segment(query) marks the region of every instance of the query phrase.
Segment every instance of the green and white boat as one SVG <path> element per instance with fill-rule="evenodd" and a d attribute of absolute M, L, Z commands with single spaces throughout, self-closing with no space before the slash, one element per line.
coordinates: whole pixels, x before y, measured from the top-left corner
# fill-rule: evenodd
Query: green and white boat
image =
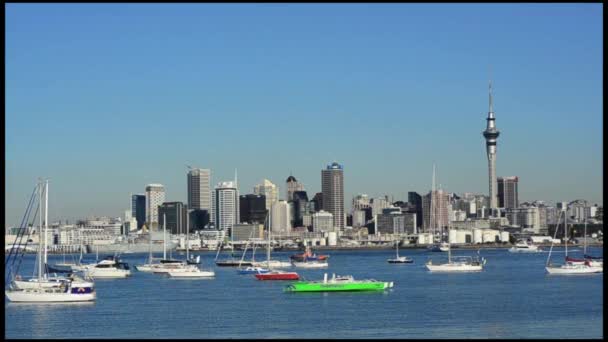
<path fill-rule="evenodd" d="M 393 282 L 384 282 L 371 279 L 365 280 L 356 280 L 351 276 L 337 276 L 333 274 L 332 278 L 328 280 L 327 273 L 325 273 L 323 281 L 297 281 L 285 287 L 285 292 L 325 292 L 348 291 L 381 291 L 385 289 L 393 287 Z"/>

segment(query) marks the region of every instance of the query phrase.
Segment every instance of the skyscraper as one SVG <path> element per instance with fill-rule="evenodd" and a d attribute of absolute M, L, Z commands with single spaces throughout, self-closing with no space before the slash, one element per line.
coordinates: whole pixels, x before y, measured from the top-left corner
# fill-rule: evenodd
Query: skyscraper
<path fill-rule="evenodd" d="M 422 223 L 422 197 L 416 192 L 408 192 L 408 203 L 415 207 L 416 218 L 416 222 L 417 228 L 421 227 Z"/>
<path fill-rule="evenodd" d="M 489 184 L 490 209 L 494 212 L 497 207 L 498 209 L 497 190 L 496 165 L 496 145 L 499 132 L 496 127 L 495 120 L 495 116 L 493 111 L 492 92 L 491 81 L 489 84 L 489 110 L 487 119 L 487 125 L 486 130 L 482 133 L 486 141 L 486 147 L 488 162 Z"/>
<path fill-rule="evenodd" d="M 266 203 L 264 195 L 247 194 L 245 195 L 241 195 L 239 199 L 240 221 L 242 223 L 264 223 L 266 218 L 267 211 L 265 207 L 265 203 Z"/>
<path fill-rule="evenodd" d="M 303 225 L 303 215 L 308 213 L 308 197 L 306 191 L 295 191 L 292 196 L 293 198 L 294 213 L 293 214 L 293 222 L 292 227 L 299 227 Z"/>
<path fill-rule="evenodd" d="M 299 191 L 303 191 L 304 189 L 303 185 L 296 180 L 296 178 L 291 175 L 287 178 L 286 182 L 287 196 L 286 200 L 289 202 L 289 201 L 293 201 L 293 196 L 294 192 Z"/>
<path fill-rule="evenodd" d="M 517 175 L 512 177 L 497 177 L 498 193 L 498 206 L 501 208 L 516 208 L 519 206 L 518 197 L 518 179 Z"/>
<path fill-rule="evenodd" d="M 339 230 L 343 230 L 345 225 L 344 205 L 343 170 L 343 166 L 334 161 L 333 163 L 327 166 L 327 168 L 321 171 L 322 180 L 322 201 L 323 209 L 333 215 L 334 227 Z"/>
<path fill-rule="evenodd" d="M 442 228 L 448 227 L 448 193 L 440 189 L 440 190 L 431 191 L 422 198 L 423 212 L 423 223 L 425 232 L 440 233 Z"/>
<path fill-rule="evenodd" d="M 215 189 L 215 225 L 216 229 L 226 231 L 226 232 L 230 231 L 233 225 L 239 222 L 239 218 L 240 214 L 238 188 L 237 190 L 236 182 L 230 181 L 218 183 Z"/>
<path fill-rule="evenodd" d="M 145 189 L 146 210 L 146 221 L 149 228 L 152 223 L 159 224 L 158 208 L 161 204 L 165 202 L 165 190 L 163 184 L 148 184 Z"/>
<path fill-rule="evenodd" d="M 146 195 L 142 194 L 136 194 L 131 196 L 131 214 L 137 221 L 137 229 L 141 229 L 144 224 L 146 220 Z"/>
<path fill-rule="evenodd" d="M 211 171 L 207 169 L 194 168 L 189 171 L 187 175 L 188 207 L 191 209 L 201 209 L 209 211 L 211 210 L 211 193 L 210 189 Z"/>
<path fill-rule="evenodd" d="M 272 233 L 288 233 L 291 231 L 290 212 L 290 206 L 287 201 L 280 200 L 272 204 L 271 225 Z"/>
<path fill-rule="evenodd" d="M 254 188 L 254 194 L 259 195 L 264 195 L 266 200 L 266 209 L 269 210 L 271 209 L 272 203 L 278 201 L 278 192 L 279 190 L 277 186 L 265 178 L 260 184 L 257 184 Z"/>
<path fill-rule="evenodd" d="M 163 227 L 163 220 L 166 216 L 166 226 L 167 232 L 170 232 L 172 234 L 184 234 L 187 232 L 186 221 L 187 209 L 182 202 L 165 202 L 160 205 L 158 209 L 159 221 L 159 227 Z"/>

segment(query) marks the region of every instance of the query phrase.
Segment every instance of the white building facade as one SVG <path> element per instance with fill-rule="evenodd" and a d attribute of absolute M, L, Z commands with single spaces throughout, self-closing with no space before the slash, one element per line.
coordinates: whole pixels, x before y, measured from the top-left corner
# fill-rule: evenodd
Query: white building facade
<path fill-rule="evenodd" d="M 291 207 L 288 202 L 283 200 L 278 201 L 273 203 L 271 209 L 271 217 L 272 215 L 271 224 L 271 228 L 273 233 L 283 233 L 283 234 L 291 232 L 291 224 L 290 215 Z"/>
<path fill-rule="evenodd" d="M 259 195 L 264 195 L 266 199 L 266 210 L 271 210 L 272 206 L 274 202 L 278 201 L 278 196 L 279 190 L 277 186 L 265 178 L 261 183 L 256 185 L 254 188 L 254 194 Z"/>
<path fill-rule="evenodd" d="M 165 190 L 163 184 L 148 184 L 145 189 L 146 203 L 146 221 L 149 226 L 151 222 L 152 223 L 159 223 L 158 214 L 158 208 L 161 204 L 165 202 Z"/>
<path fill-rule="evenodd" d="M 239 219 L 240 215 L 239 210 L 239 196 L 237 187 L 235 182 L 229 181 L 225 182 L 220 182 L 215 189 L 215 223 L 216 229 L 223 231 L 227 231 L 231 230 L 233 225 L 239 223 Z"/>

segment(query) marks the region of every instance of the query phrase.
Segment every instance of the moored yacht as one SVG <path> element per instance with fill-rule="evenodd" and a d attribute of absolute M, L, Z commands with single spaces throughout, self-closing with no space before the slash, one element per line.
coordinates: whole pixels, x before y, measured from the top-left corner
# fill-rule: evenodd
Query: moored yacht
<path fill-rule="evenodd" d="M 86 276 L 93 278 L 125 278 L 131 275 L 131 272 L 127 263 L 120 261 L 117 257 L 109 256 L 97 263 L 97 264 L 87 267 L 84 272 Z"/>
<path fill-rule="evenodd" d="M 509 248 L 508 252 L 515 253 L 533 253 L 542 252 L 542 250 L 537 246 L 532 244 L 528 244 L 526 241 L 520 240 L 513 247 Z"/>

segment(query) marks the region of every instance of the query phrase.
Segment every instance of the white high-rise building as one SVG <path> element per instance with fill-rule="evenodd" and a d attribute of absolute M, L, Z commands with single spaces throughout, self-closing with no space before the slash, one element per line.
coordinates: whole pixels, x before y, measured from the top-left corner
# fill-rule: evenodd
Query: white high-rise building
<path fill-rule="evenodd" d="M 215 189 L 215 226 L 217 230 L 227 231 L 231 230 L 233 225 L 239 223 L 239 197 L 238 190 L 236 186 L 236 182 L 230 181 L 225 182 L 220 182 Z"/>
<path fill-rule="evenodd" d="M 205 169 L 195 168 L 188 172 L 187 178 L 188 188 L 188 209 L 196 209 L 207 210 L 209 214 L 211 210 L 211 193 L 210 189 L 211 173 L 210 169 Z"/>
<path fill-rule="evenodd" d="M 287 233 L 291 232 L 290 207 L 289 202 L 282 200 L 280 200 L 272 204 L 271 215 L 272 216 L 271 223 L 271 228 L 273 233 Z"/>
<path fill-rule="evenodd" d="M 279 190 L 277 186 L 265 178 L 261 183 L 256 185 L 254 188 L 254 194 L 259 195 L 264 195 L 266 199 L 266 210 L 271 210 L 272 206 L 274 202 L 278 201 L 278 196 Z"/>
<path fill-rule="evenodd" d="M 344 175 L 343 166 L 334 161 L 331 165 L 327 165 L 326 169 L 321 170 L 322 202 L 323 210 L 333 214 L 334 226 L 339 230 L 343 230 L 345 226 L 344 195 Z"/>
<path fill-rule="evenodd" d="M 365 211 L 361 210 L 354 210 L 352 216 L 352 226 L 355 227 L 361 227 L 365 226 L 366 221 L 365 218 Z"/>
<path fill-rule="evenodd" d="M 371 201 L 372 213 L 372 217 L 376 217 L 376 215 L 382 214 L 382 210 L 391 207 L 392 205 L 387 198 L 388 197 L 379 197 L 377 198 L 373 198 Z"/>
<path fill-rule="evenodd" d="M 163 184 L 148 184 L 145 189 L 146 203 L 146 220 L 148 228 L 153 222 L 158 224 L 159 220 L 158 215 L 158 208 L 161 204 L 165 202 L 165 190 Z"/>
<path fill-rule="evenodd" d="M 322 210 L 317 212 L 312 215 L 312 224 L 314 232 L 334 232 L 334 225 L 333 214 Z"/>
<path fill-rule="evenodd" d="M 210 194 L 211 200 L 211 208 L 209 217 L 209 221 L 212 223 L 215 223 L 216 209 L 216 194 L 215 190 L 212 190 Z"/>

